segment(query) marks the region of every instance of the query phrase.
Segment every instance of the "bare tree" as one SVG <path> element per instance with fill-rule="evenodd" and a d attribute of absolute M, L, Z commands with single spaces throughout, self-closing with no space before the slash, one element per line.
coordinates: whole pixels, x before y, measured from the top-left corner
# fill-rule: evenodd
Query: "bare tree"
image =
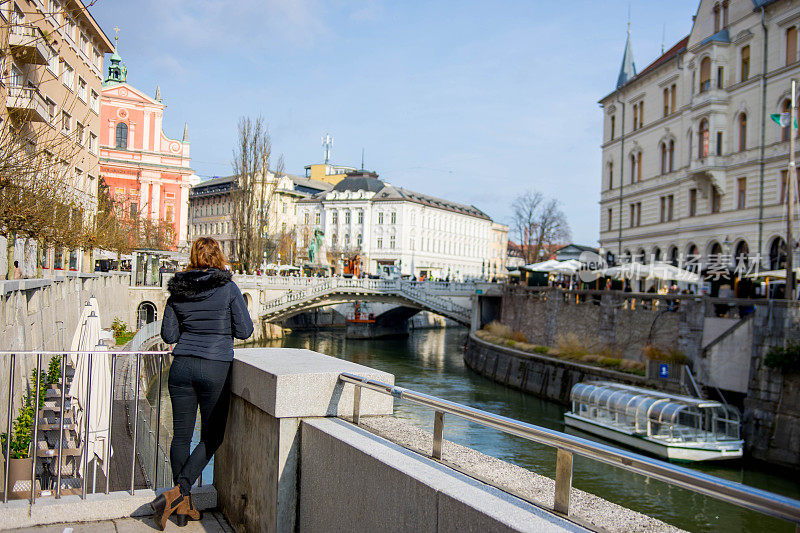
<path fill-rule="evenodd" d="M 570 231 L 566 217 L 560 208 L 558 200 L 552 199 L 547 199 L 538 191 L 528 190 L 513 201 L 513 220 L 512 227 L 519 239 L 521 252 L 526 263 L 532 263 L 539 260 L 541 250 L 550 251 L 554 245 L 569 239 Z"/>
<path fill-rule="evenodd" d="M 243 117 L 239 119 L 237 144 L 233 156 L 234 186 L 231 193 L 233 230 L 235 241 L 236 255 L 242 270 L 249 273 L 256 269 L 267 256 L 273 256 L 277 247 L 272 244 L 270 228 L 270 209 L 279 178 L 283 173 L 283 157 L 279 158 L 275 172 L 271 173 L 269 169 L 272 156 L 272 147 L 270 135 L 262 117 L 253 118 Z"/>

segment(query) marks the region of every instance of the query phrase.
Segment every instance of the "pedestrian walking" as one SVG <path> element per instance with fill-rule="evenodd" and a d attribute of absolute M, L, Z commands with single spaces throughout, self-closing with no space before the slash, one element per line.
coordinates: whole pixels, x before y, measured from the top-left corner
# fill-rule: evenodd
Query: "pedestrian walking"
<path fill-rule="evenodd" d="M 151 504 L 156 524 L 163 530 L 170 515 L 175 513 L 177 525 L 185 525 L 188 520 L 200 520 L 200 514 L 194 507 L 191 497 L 191 488 L 222 442 L 227 421 L 230 392 L 230 373 L 233 356 L 233 339 L 247 339 L 252 335 L 254 328 L 241 292 L 232 279 L 232 273 L 227 268 L 228 262 L 217 241 L 209 237 L 200 237 L 192 244 L 189 264 L 185 271 L 178 272 L 168 281 L 169 294 L 162 322 L 161 337 L 167 343 L 177 343 L 172 351 L 173 359 L 169 372 L 168 386 L 171 399 L 173 416 L 173 437 L 170 449 L 170 458 L 175 486 L 157 497 Z M 199 405 L 201 419 L 200 441 L 190 453 L 190 445 Z"/>

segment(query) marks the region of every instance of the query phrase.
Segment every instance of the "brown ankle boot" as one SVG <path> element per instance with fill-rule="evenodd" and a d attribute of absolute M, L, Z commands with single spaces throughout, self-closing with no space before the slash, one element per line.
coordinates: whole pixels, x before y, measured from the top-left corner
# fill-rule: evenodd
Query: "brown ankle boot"
<path fill-rule="evenodd" d="M 196 521 L 201 520 L 203 514 L 195 508 L 191 496 L 184 499 L 177 508 L 175 512 L 176 524 L 181 527 L 185 526 L 189 520 Z"/>
<path fill-rule="evenodd" d="M 179 486 L 176 486 L 158 496 L 151 504 L 154 511 L 153 519 L 160 530 L 164 530 L 167 521 L 170 515 L 173 514 L 180 505 L 188 499 L 181 494 Z"/>

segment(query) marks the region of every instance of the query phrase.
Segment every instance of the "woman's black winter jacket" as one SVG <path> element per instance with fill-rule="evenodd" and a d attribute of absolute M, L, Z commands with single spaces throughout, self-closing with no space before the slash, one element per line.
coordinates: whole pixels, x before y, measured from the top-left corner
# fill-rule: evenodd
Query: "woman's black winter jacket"
<path fill-rule="evenodd" d="M 167 301 L 161 328 L 161 337 L 167 344 L 177 343 L 173 350 L 173 355 L 192 356 L 215 360 L 228 361 L 233 360 L 233 339 L 247 339 L 252 335 L 254 327 L 241 292 L 233 281 L 231 272 L 213 268 L 206 270 L 193 270 L 177 272 L 168 284 L 169 297 Z"/>

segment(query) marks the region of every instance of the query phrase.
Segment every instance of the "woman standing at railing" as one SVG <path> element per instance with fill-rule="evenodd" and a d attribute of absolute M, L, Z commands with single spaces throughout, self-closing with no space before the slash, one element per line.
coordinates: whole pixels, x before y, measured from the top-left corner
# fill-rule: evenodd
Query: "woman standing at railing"
<path fill-rule="evenodd" d="M 168 284 L 169 297 L 162 322 L 161 337 L 167 343 L 177 343 L 172 352 L 174 357 L 169 373 L 168 386 L 173 410 L 173 438 L 170 449 L 170 457 L 175 487 L 158 496 L 151 504 L 155 513 L 154 520 L 163 529 L 169 516 L 175 512 L 177 525 L 185 525 L 186 520 L 200 520 L 200 513 L 194 508 L 191 498 L 191 488 L 222 442 L 226 425 L 230 392 L 230 370 L 233 357 L 233 339 L 247 339 L 252 335 L 254 327 L 241 292 L 233 281 L 231 272 L 226 269 L 227 261 L 216 240 L 202 236 L 194 242 L 191 249 L 189 265 L 185 271 L 176 273 Z M 199 405 L 201 416 L 201 440 L 190 454 L 189 449 Z"/>

